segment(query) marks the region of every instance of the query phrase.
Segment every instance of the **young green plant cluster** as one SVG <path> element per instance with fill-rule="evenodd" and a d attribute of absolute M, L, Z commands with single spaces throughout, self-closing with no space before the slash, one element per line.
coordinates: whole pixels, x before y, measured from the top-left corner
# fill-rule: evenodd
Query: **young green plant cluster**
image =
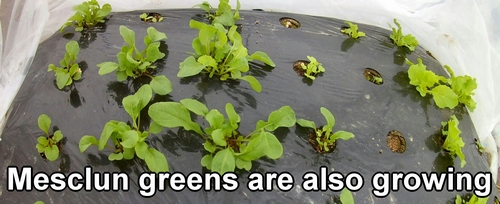
<path fill-rule="evenodd" d="M 154 23 L 163 21 L 164 18 L 161 16 L 149 15 L 148 13 L 144 13 L 140 15 L 141 20 L 145 21 L 146 22 L 152 22 Z"/>
<path fill-rule="evenodd" d="M 275 67 L 274 63 L 265 52 L 257 51 L 248 56 L 248 51 L 243 44 L 241 35 L 236 30 L 238 26 L 234 25 L 227 29 L 221 23 L 215 23 L 212 25 L 205 24 L 194 20 L 190 20 L 190 27 L 199 30 L 198 38 L 193 39 L 192 46 L 195 51 L 194 56 L 190 56 L 180 63 L 180 69 L 177 76 L 182 78 L 196 75 L 202 72 L 207 73 L 211 79 L 214 75 L 218 76 L 220 80 L 224 81 L 228 79 L 237 79 L 247 81 L 256 92 L 261 92 L 262 87 L 259 81 L 254 76 L 242 76 L 242 73 L 249 72 L 249 62 L 255 60 L 261 61 L 270 66 Z"/>
<path fill-rule="evenodd" d="M 45 136 L 41 136 L 37 138 L 38 143 L 36 146 L 38 153 L 43 153 L 48 160 L 51 161 L 56 161 L 59 156 L 60 151 L 59 146 L 60 143 L 63 138 L 63 134 L 60 130 L 54 131 L 53 135 L 49 135 L 49 131 L 51 124 L 51 118 L 45 114 L 43 114 L 39 116 L 38 121 L 38 125 L 41 130 L 45 133 Z"/>
<path fill-rule="evenodd" d="M 391 33 L 390 37 L 393 41 L 394 44 L 400 47 L 407 47 L 410 51 L 414 51 L 415 49 L 418 45 L 418 40 L 413 36 L 411 34 L 403 35 L 401 26 L 397 21 L 395 18 L 394 21 L 395 25 L 396 23 L 397 29 L 391 26 L 392 30 L 392 35 Z"/>
<path fill-rule="evenodd" d="M 335 146 L 337 139 L 350 140 L 348 139 L 354 138 L 354 134 L 350 132 L 342 131 L 332 132 L 336 121 L 333 115 L 327 108 L 321 107 L 320 111 L 326 120 L 327 124 L 321 127 L 317 127 L 313 121 L 302 119 L 298 119 L 297 122 L 300 126 L 314 129 L 315 133 L 315 139 L 318 144 L 319 152 L 330 152 L 330 147 Z"/>
<path fill-rule="evenodd" d="M 179 102 L 159 102 L 151 105 L 148 112 L 154 123 L 164 127 L 171 128 L 182 127 L 187 130 L 191 130 L 199 134 L 205 139 L 204 148 L 209 154 L 205 155 L 201 161 L 201 165 L 214 172 L 222 173 L 234 171 L 236 168 L 250 170 L 252 166 L 252 161 L 256 160 L 264 156 L 274 159 L 281 157 L 283 153 L 283 146 L 272 132 L 280 127 L 291 127 L 296 123 L 295 112 L 288 106 L 284 106 L 270 114 L 267 121 L 259 120 L 254 131 L 246 135 L 241 134 L 238 130 L 241 119 L 231 104 L 227 103 L 225 109 L 227 117 L 215 109 L 210 110 L 203 104 L 193 99 L 184 99 Z M 190 112 L 202 117 L 211 125 L 203 130 L 198 123 L 192 121 Z"/>
<path fill-rule="evenodd" d="M 346 34 L 355 39 L 359 38 L 360 37 L 366 36 L 366 34 L 364 32 L 358 31 L 358 25 L 356 24 L 354 24 L 348 21 L 345 21 L 346 25 L 347 23 L 349 27 L 344 29 L 341 29 L 341 32 Z"/>
<path fill-rule="evenodd" d="M 152 89 L 150 85 L 146 84 L 141 87 L 135 94 L 125 97 L 122 101 L 123 106 L 127 113 L 131 116 L 132 122 L 131 126 L 124 122 L 112 120 L 106 123 L 98 141 L 95 136 L 87 135 L 82 137 L 79 143 L 80 152 L 82 153 L 92 145 L 98 146 L 98 148 L 101 152 L 107 146 L 115 152 L 109 154 L 108 158 L 110 161 L 119 160 L 132 160 L 137 154 L 137 157 L 145 161 L 148 167 L 151 171 L 156 173 L 169 171 L 167 160 L 164 154 L 149 146 L 146 141 L 150 133 L 156 134 L 161 132 L 162 128 L 154 124 L 150 124 L 149 131 L 140 131 L 140 115 L 141 111 L 150 101 L 152 97 Z M 108 145 L 108 140 L 112 140 L 113 146 Z"/>
<path fill-rule="evenodd" d="M 82 76 L 82 71 L 79 66 L 76 62 L 78 54 L 80 50 L 78 43 L 75 41 L 71 41 L 66 44 L 66 52 L 64 57 L 59 63 L 61 67 L 57 67 L 53 64 L 48 65 L 48 72 L 53 71 L 55 72 L 56 80 L 56 84 L 59 89 L 63 89 L 66 85 L 67 86 L 71 85 L 74 81 L 80 80 Z"/>
<path fill-rule="evenodd" d="M 229 0 L 220 0 L 219 3 L 218 8 L 213 12 L 214 8 L 210 5 L 210 3 L 206 1 L 202 2 L 202 4 L 195 5 L 194 7 L 199 7 L 205 11 L 207 12 L 207 16 L 209 20 L 212 20 L 212 23 L 219 23 L 225 26 L 229 27 L 234 25 L 236 21 L 240 20 L 240 13 L 239 15 L 240 4 L 239 0 L 237 0 L 237 6 L 234 12 L 233 12 L 231 7 L 229 4 Z"/>
<path fill-rule="evenodd" d="M 487 204 L 488 199 L 489 201 L 489 195 L 488 197 L 484 197 L 482 198 L 478 197 L 474 194 L 473 194 L 469 201 L 464 200 L 463 198 L 458 195 L 457 195 L 455 200 L 455 204 Z"/>
<path fill-rule="evenodd" d="M 325 70 L 321 63 L 318 62 L 317 59 L 311 56 L 307 56 L 309 62 L 307 65 L 307 66 L 303 63 L 302 62 L 301 66 L 304 71 L 304 76 L 312 80 L 315 80 L 317 75 L 321 73 L 325 72 Z"/>
<path fill-rule="evenodd" d="M 71 26 L 75 26 L 75 31 L 78 32 L 82 31 L 85 28 L 90 28 L 94 26 L 99 23 L 104 23 L 107 15 L 111 12 L 112 8 L 110 4 L 104 4 L 101 8 L 97 0 L 90 0 L 78 5 L 73 7 L 73 10 L 77 12 L 71 17 L 68 20 L 61 28 L 60 31 L 63 32 L 66 27 Z"/>
<path fill-rule="evenodd" d="M 460 158 L 461 162 L 461 167 L 463 168 L 466 164 L 465 156 L 462 151 L 462 146 L 463 148 L 465 144 L 463 141 L 461 136 L 459 135 L 462 133 L 458 126 L 459 122 L 455 115 L 452 115 L 450 119 L 446 122 L 442 122 L 442 135 L 446 138 L 442 146 L 445 150 L 449 151 L 449 153 L 454 159 L 457 155 Z"/>
<path fill-rule="evenodd" d="M 168 38 L 164 33 L 160 32 L 153 27 L 149 27 L 147 30 L 148 35 L 144 37 L 144 42 L 146 47 L 142 52 L 136 47 L 135 32 L 124 26 L 119 26 L 120 33 L 127 45 L 124 45 L 116 57 L 119 63 L 113 62 L 104 62 L 97 65 L 99 68 L 99 74 L 102 75 L 108 74 L 116 70 L 117 81 L 124 81 L 129 77 L 136 78 L 144 75 L 150 77 L 152 80 L 150 84 L 154 92 L 160 95 L 166 95 L 172 91 L 172 86 L 170 81 L 165 75 L 155 76 L 151 76 L 151 69 L 157 68 L 154 64 L 157 60 L 162 59 L 166 55 L 159 50 L 161 40 Z"/>
<path fill-rule="evenodd" d="M 476 103 L 472 97 L 477 86 L 476 79 L 469 76 L 455 76 L 454 73 L 450 67 L 446 65 L 444 66 L 450 74 L 452 78 L 447 78 L 440 76 L 429 70 L 427 70 L 421 59 L 417 58 L 419 63 L 415 64 L 408 60 L 406 60 L 407 64 L 410 65 L 408 72 L 408 76 L 410 80 L 410 84 L 416 86 L 417 89 L 422 97 L 424 97 L 428 94 L 432 95 L 436 104 L 440 108 L 448 108 L 453 109 L 460 103 L 466 105 L 472 112 L 476 107 Z"/>

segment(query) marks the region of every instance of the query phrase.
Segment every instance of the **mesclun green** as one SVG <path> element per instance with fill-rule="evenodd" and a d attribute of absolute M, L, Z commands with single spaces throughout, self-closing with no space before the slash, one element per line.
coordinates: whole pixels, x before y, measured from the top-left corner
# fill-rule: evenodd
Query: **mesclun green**
<path fill-rule="evenodd" d="M 44 204 L 44 202 L 42 201 L 37 201 L 33 204 Z"/>
<path fill-rule="evenodd" d="M 149 127 L 149 131 L 140 131 L 140 112 L 148 104 L 152 97 L 152 88 L 147 84 L 141 87 L 135 94 L 125 97 L 122 101 L 123 106 L 126 111 L 132 118 L 132 126 L 127 125 L 127 123 L 119 121 L 111 120 L 105 125 L 99 140 L 95 137 L 90 135 L 86 135 L 82 137 L 79 143 L 80 152 L 83 152 L 92 145 L 97 145 L 99 150 L 103 150 L 105 147 L 109 147 L 115 151 L 108 156 L 109 161 L 126 159 L 127 160 L 133 159 L 135 155 L 139 158 L 145 161 L 149 169 L 154 172 L 166 172 L 170 170 L 165 155 L 154 148 L 150 147 L 145 141 L 148 137 L 150 133 L 157 134 L 161 132 L 162 127 L 152 123 Z M 114 145 L 115 146 L 109 146 L 107 142 L 111 139 Z"/>
<path fill-rule="evenodd" d="M 352 193 L 349 189 L 345 188 L 341 191 L 340 198 L 340 200 L 342 204 L 355 204 L 354 199 Z"/>
<path fill-rule="evenodd" d="M 212 23 L 219 23 L 225 26 L 229 27 L 234 25 L 236 21 L 240 20 L 240 13 L 239 15 L 240 4 L 239 0 L 237 0 L 237 6 L 234 12 L 234 14 L 231 7 L 229 4 L 229 0 L 220 0 L 219 3 L 218 7 L 214 13 L 211 11 L 214 9 L 210 4 L 209 2 L 205 1 L 200 4 L 193 6 L 194 7 L 199 7 L 208 13 L 206 14 L 211 21 L 212 19 Z"/>
<path fill-rule="evenodd" d="M 247 81 L 256 92 L 261 92 L 262 87 L 258 80 L 252 76 L 242 76 L 242 73 L 249 72 L 249 62 L 253 60 L 261 61 L 270 66 L 275 67 L 274 63 L 266 53 L 258 51 L 249 56 L 247 48 L 244 47 L 241 36 L 236 30 L 237 27 L 233 25 L 229 30 L 225 29 L 222 24 L 216 23 L 213 25 L 209 25 L 192 20 L 190 20 L 190 27 L 199 30 L 199 36 L 193 40 L 192 45 L 195 52 L 194 56 L 190 56 L 180 63 L 180 69 L 177 76 L 182 78 L 196 75 L 202 72 L 209 73 L 210 78 L 216 75 L 223 81 L 230 79 L 237 79 Z"/>
<path fill-rule="evenodd" d="M 461 167 L 463 168 L 466 164 L 465 156 L 463 153 L 461 148 L 464 147 L 465 143 L 463 141 L 461 136 L 459 135 L 462 133 L 458 126 L 459 122 L 455 115 L 452 115 L 450 119 L 446 122 L 442 122 L 442 133 L 446 138 L 442 146 L 444 150 L 448 150 L 450 155 L 454 158 L 457 156 L 460 158 L 461 162 Z"/>
<path fill-rule="evenodd" d="M 296 123 L 295 112 L 288 106 L 284 106 L 270 114 L 267 121 L 259 120 L 254 131 L 249 134 L 245 135 L 239 133 L 238 129 L 241 119 L 231 104 L 227 103 L 225 109 L 227 118 L 216 109 L 209 110 L 205 105 L 193 99 L 184 99 L 179 102 L 159 102 L 151 105 L 148 112 L 153 121 L 160 126 L 171 128 L 182 127 L 187 130 L 191 130 L 199 134 L 205 139 L 204 148 L 209 154 L 205 155 L 201 161 L 201 165 L 214 172 L 222 173 L 234 171 L 234 168 L 250 170 L 252 166 L 252 161 L 256 160 L 264 156 L 273 159 L 277 159 L 283 155 L 283 147 L 275 135 L 270 133 L 280 127 L 291 127 Z M 192 121 L 191 116 L 189 111 L 204 118 L 210 126 L 202 130 L 199 124 Z"/>
<path fill-rule="evenodd" d="M 355 39 L 361 37 L 366 36 L 366 34 L 364 32 L 358 31 L 358 25 L 356 24 L 354 24 L 348 21 L 345 21 L 346 24 L 348 24 L 349 28 L 347 28 L 341 29 L 341 32 L 346 34 Z"/>
<path fill-rule="evenodd" d="M 63 139 L 63 135 L 60 130 L 55 131 L 53 135 L 49 135 L 49 131 L 51 124 L 51 118 L 45 114 L 43 114 L 39 116 L 38 121 L 38 125 L 41 130 L 45 133 L 45 136 L 41 136 L 37 138 L 38 143 L 36 147 L 39 153 L 43 153 L 48 160 L 51 161 L 56 161 L 59 156 L 60 151 L 58 146 L 59 142 Z"/>
<path fill-rule="evenodd" d="M 418 45 L 418 40 L 413 36 L 411 34 L 403 35 L 401 25 L 396 21 L 398 20 L 394 19 L 394 23 L 395 23 L 398 29 L 395 28 L 391 26 L 392 30 L 392 34 L 390 36 L 391 39 L 393 40 L 394 44 L 400 47 L 406 46 L 405 47 L 409 48 L 410 51 L 414 51 L 415 49 Z"/>
<path fill-rule="evenodd" d="M 418 63 L 415 64 L 408 60 L 406 60 L 407 64 L 410 65 L 408 72 L 408 76 L 410 80 L 409 84 L 416 86 L 417 90 L 423 98 L 428 94 L 432 95 L 436 104 L 440 108 L 448 108 L 453 109 L 460 103 L 465 104 L 472 112 L 476 107 L 476 103 L 472 97 L 474 95 L 474 91 L 477 87 L 476 79 L 469 76 L 460 76 L 456 77 L 450 67 L 446 65 L 444 66 L 451 75 L 450 79 L 437 75 L 433 72 L 427 69 L 420 58 L 418 58 Z"/>
<path fill-rule="evenodd" d="M 458 194 L 456 197 L 455 204 L 486 204 L 489 199 L 489 196 L 487 197 L 480 198 L 473 194 L 469 201 L 466 201 L 462 199 Z"/>
<path fill-rule="evenodd" d="M 333 129 L 336 121 L 333 115 L 327 108 L 321 107 L 320 111 L 324 117 L 327 123 L 324 127 L 317 127 L 315 123 L 311 121 L 303 119 L 298 119 L 297 122 L 300 126 L 305 127 L 311 128 L 315 130 L 316 137 L 316 141 L 318 142 L 320 150 L 324 152 L 330 151 L 329 146 L 335 144 L 337 139 L 350 140 L 348 139 L 354 138 L 354 134 L 350 132 L 342 131 L 338 131 L 333 134 Z"/>
<path fill-rule="evenodd" d="M 144 75 L 153 79 L 150 84 L 153 91 L 160 95 L 166 95 L 172 91 L 172 85 L 169 79 L 165 75 L 155 76 L 151 76 L 151 69 L 157 68 L 153 64 L 158 60 L 163 58 L 166 55 L 159 50 L 161 40 L 168 38 L 164 33 L 160 32 L 153 27 L 149 27 L 147 30 L 148 35 L 144 37 L 144 42 L 146 47 L 142 52 L 136 47 L 135 38 L 135 32 L 129 29 L 125 26 L 120 26 L 120 33 L 127 45 L 124 45 L 116 57 L 119 63 L 113 62 L 104 62 L 97 65 L 100 69 L 98 74 L 103 75 L 116 71 L 117 81 L 124 81 L 129 77 L 136 78 Z"/>
<path fill-rule="evenodd" d="M 101 8 L 97 0 L 90 0 L 78 5 L 73 7 L 73 10 L 77 12 L 71 17 L 68 20 L 61 28 L 60 31 L 63 32 L 66 27 L 71 26 L 75 26 L 75 31 L 80 32 L 85 28 L 89 28 L 94 26 L 99 23 L 105 23 L 105 17 L 111 12 L 112 8 L 110 4 L 104 4 Z"/>
<path fill-rule="evenodd" d="M 304 75 L 308 78 L 312 80 L 315 80 L 317 75 L 320 73 L 326 72 L 325 71 L 325 70 L 321 63 L 318 62 L 317 59 L 311 56 L 307 56 L 310 62 L 307 65 L 307 67 L 303 62 L 301 65 L 302 69 L 305 70 Z"/>
<path fill-rule="evenodd" d="M 157 17 L 153 15 L 149 15 L 146 13 L 144 13 L 140 15 L 140 18 L 144 21 L 150 21 L 154 23 L 163 21 L 164 18 L 160 16 L 159 17 L 158 19 Z"/>
<path fill-rule="evenodd" d="M 80 80 L 82 76 L 82 72 L 79 66 L 76 62 L 78 54 L 80 50 L 78 43 L 75 41 L 71 41 L 66 44 L 66 52 L 64 58 L 59 63 L 61 67 L 57 67 L 53 64 L 48 65 L 48 72 L 53 71 L 55 72 L 56 80 L 56 84 L 59 89 L 63 89 L 66 85 L 67 86 L 71 85 L 74 81 Z"/>

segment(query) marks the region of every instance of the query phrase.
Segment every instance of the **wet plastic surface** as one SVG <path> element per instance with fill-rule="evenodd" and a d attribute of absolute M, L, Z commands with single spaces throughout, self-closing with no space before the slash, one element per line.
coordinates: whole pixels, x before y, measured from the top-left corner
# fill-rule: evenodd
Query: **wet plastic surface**
<path fill-rule="evenodd" d="M 404 49 L 393 46 L 389 38 L 390 31 L 360 24 L 360 30 L 368 35 L 356 41 L 339 32 L 344 20 L 289 14 L 241 11 L 241 34 L 250 53 L 261 51 L 267 52 L 276 64 L 274 69 L 258 64 L 251 64 L 250 73 L 262 83 L 262 93 L 255 93 L 246 82 L 224 82 L 200 76 L 183 79 L 176 77 L 181 62 L 192 52 L 191 43 L 198 31 L 189 27 L 189 19 L 203 20 L 203 13 L 200 9 L 159 11 L 165 19 L 159 23 L 145 23 L 139 18 L 140 12 L 114 14 L 105 26 L 83 34 L 57 34 L 41 44 L 26 79 L 15 100 L 0 145 L 0 161 L 4 170 L 9 166 L 32 166 L 35 172 L 83 172 L 85 166 L 92 166 L 94 172 L 126 172 L 130 177 L 130 190 L 126 192 L 73 192 L 69 190 L 62 192 L 7 192 L 6 182 L 1 183 L 0 201 L 29 203 L 40 200 L 50 203 L 135 203 L 139 202 L 168 203 L 333 203 L 340 192 L 306 192 L 300 186 L 303 174 L 310 171 L 318 172 L 321 165 L 342 173 L 359 172 L 364 176 L 364 187 L 353 195 L 357 203 L 444 203 L 465 192 L 427 192 L 422 188 L 414 193 L 402 189 L 385 198 L 377 198 L 372 194 L 371 177 L 377 172 L 441 172 L 454 162 L 442 153 L 436 139 L 440 132 L 441 122 L 449 119 L 451 111 L 438 109 L 429 98 L 422 98 L 409 82 L 406 72 L 408 67 L 404 62 Z M 98 75 L 97 63 L 114 60 L 124 42 L 117 29 L 121 25 L 125 25 L 135 31 L 140 50 L 147 27 L 153 26 L 169 37 L 160 48 L 167 56 L 158 62 L 158 72 L 167 76 L 173 83 L 173 92 L 166 96 L 155 96 L 154 101 L 178 101 L 185 98 L 196 98 L 211 108 L 223 110 L 226 103 L 232 103 L 242 119 L 239 132 L 250 133 L 259 119 L 266 119 L 269 112 L 290 104 L 299 118 L 310 119 L 323 126 L 324 120 L 319 110 L 322 106 L 328 108 L 336 118 L 335 130 L 353 131 L 355 138 L 347 141 L 339 141 L 335 152 L 319 156 L 307 142 L 307 130 L 299 127 L 277 129 L 275 134 L 284 146 L 284 155 L 278 160 L 261 159 L 253 163 L 252 172 L 289 172 L 295 177 L 295 186 L 291 191 L 251 192 L 246 187 L 248 172 L 238 171 L 240 187 L 235 192 L 189 191 L 175 192 L 169 189 L 150 198 L 142 198 L 138 192 L 137 180 L 140 174 L 147 170 L 146 165 L 140 160 L 108 162 L 107 152 L 98 152 L 94 146 L 81 155 L 78 148 L 79 139 L 85 134 L 99 136 L 105 123 L 110 120 L 128 121 L 129 117 L 121 105 L 121 99 L 138 89 L 144 80 L 140 79 L 123 83 L 117 82 L 114 73 L 103 76 Z M 200 161 L 204 153 L 202 139 L 194 133 L 176 129 L 166 129 L 160 134 L 149 137 L 150 143 L 166 155 L 171 172 L 203 172 Z M 62 59 L 65 45 L 70 39 L 79 41 L 81 49 L 77 60 L 84 69 L 82 80 L 75 83 L 71 90 L 61 91 L 57 89 L 53 72 L 47 72 L 47 66 Z M 42 134 L 37 125 L 37 119 L 40 114 L 48 114 L 52 119 L 52 125 L 60 129 L 66 138 L 61 158 L 55 162 L 47 162 L 41 159 L 35 147 L 37 137 Z M 457 114 L 465 144 L 463 149 L 468 164 L 461 170 L 458 159 L 454 160 L 456 171 L 479 172 L 489 171 L 486 158 L 479 155 L 474 144 L 475 132 L 467 112 L 463 108 L 461 114 Z M 306 60 L 308 55 L 314 56 L 327 70 L 313 82 L 298 76 L 291 66 L 297 60 Z M 386 134 L 392 130 L 399 130 L 406 139 L 406 151 L 401 154 L 391 152 L 386 143 Z M 407 56 L 413 63 L 420 56 L 429 69 L 441 75 L 446 75 L 440 64 L 420 47 Z M 364 79 L 363 72 L 367 66 L 376 70 L 384 77 L 383 85 L 376 85 Z M 302 23 L 299 29 L 284 28 L 278 20 L 286 15 Z M 1 177 L 4 182 L 7 178 L 5 173 Z M 143 125 L 150 123 L 145 119 Z"/>

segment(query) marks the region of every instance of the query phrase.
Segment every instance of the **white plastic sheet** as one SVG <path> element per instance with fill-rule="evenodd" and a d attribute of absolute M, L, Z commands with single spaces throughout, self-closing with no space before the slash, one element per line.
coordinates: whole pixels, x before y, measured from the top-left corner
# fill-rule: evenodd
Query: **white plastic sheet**
<path fill-rule="evenodd" d="M 491 156 L 490 169 L 496 179 L 499 165 L 497 149 L 500 145 L 500 80 L 495 80 L 500 74 L 500 0 L 387 0 L 313 0 L 241 0 L 242 9 L 259 9 L 331 17 L 390 29 L 389 25 L 395 17 L 402 24 L 404 34 L 410 33 L 418 39 L 420 45 L 431 52 L 442 64 L 451 66 L 459 76 L 466 74 L 477 78 L 478 88 L 474 97 L 477 102 L 477 108 L 471 114 L 479 139 Z M 19 88 L 30 65 L 37 48 L 38 43 L 50 37 L 74 12 L 70 9 L 75 5 L 80 4 L 82 0 L 10 0 L 7 5 L 2 1 L 2 13 L 12 7 L 11 17 L 6 20 L 2 14 L 2 29 L 4 38 L 0 47 L 0 97 L 0 124 L 3 129 L 9 107 Z M 127 0 L 99 0 L 100 4 L 111 3 L 114 12 L 163 9 L 190 8 L 203 0 Z M 219 0 L 208 0 L 215 7 Z M 235 5 L 235 1 L 231 0 L 231 4 Z"/>

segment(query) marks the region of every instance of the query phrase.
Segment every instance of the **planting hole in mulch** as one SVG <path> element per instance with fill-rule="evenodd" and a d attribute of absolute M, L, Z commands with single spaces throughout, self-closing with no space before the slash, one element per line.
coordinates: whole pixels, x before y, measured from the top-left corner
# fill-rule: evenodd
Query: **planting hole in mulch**
<path fill-rule="evenodd" d="M 391 130 L 388 134 L 386 138 L 387 144 L 389 148 L 393 152 L 397 153 L 401 153 L 405 152 L 406 148 L 406 142 L 403 136 L 400 132 L 395 130 Z"/>
<path fill-rule="evenodd" d="M 302 68 L 302 65 L 307 66 L 310 62 L 306 60 L 299 60 L 295 62 L 294 61 L 293 67 L 294 71 L 300 76 L 305 76 L 305 74 L 306 70 Z"/>
<path fill-rule="evenodd" d="M 294 28 L 292 29 L 300 28 L 301 24 L 296 20 L 292 18 L 287 17 L 283 17 L 279 19 L 280 23 L 284 26 L 288 28 Z"/>
<path fill-rule="evenodd" d="M 147 22 L 159 22 L 163 21 L 163 18 L 161 14 L 152 12 L 153 13 L 144 13 L 140 15 L 141 20 Z"/>
<path fill-rule="evenodd" d="M 371 68 L 365 68 L 363 75 L 364 75 L 367 80 L 375 84 L 379 85 L 383 84 L 383 79 L 380 73 L 377 71 Z"/>
<path fill-rule="evenodd" d="M 322 127 L 320 127 L 313 131 L 309 134 L 308 140 L 309 142 L 316 151 L 317 152 L 320 154 L 330 153 L 334 151 L 336 147 L 336 141 L 332 143 L 327 145 L 328 151 L 326 151 L 316 139 L 316 131 L 322 129 Z M 320 141 L 325 141 L 326 139 L 326 135 L 324 134 L 320 137 Z M 331 134 L 333 134 L 332 132 Z"/>

